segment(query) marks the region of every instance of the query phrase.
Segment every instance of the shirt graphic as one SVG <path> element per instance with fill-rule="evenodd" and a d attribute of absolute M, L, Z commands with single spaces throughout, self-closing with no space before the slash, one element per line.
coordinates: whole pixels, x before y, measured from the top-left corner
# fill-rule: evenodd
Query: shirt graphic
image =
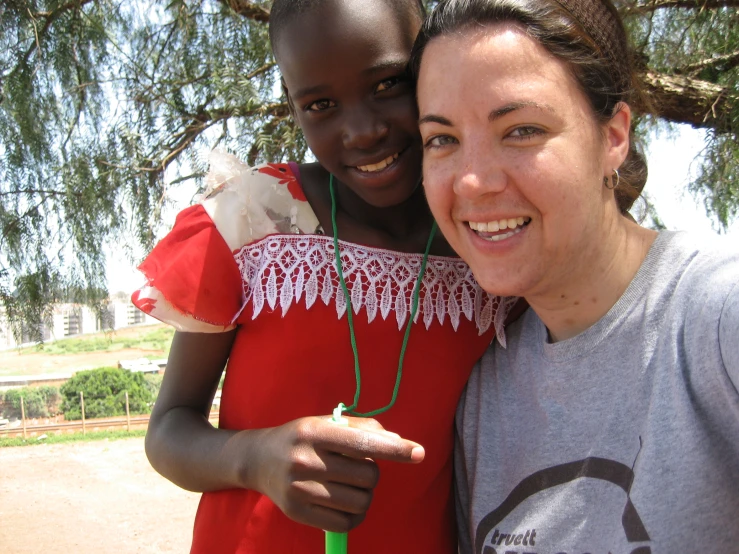
<path fill-rule="evenodd" d="M 475 539 L 475 554 L 651 554 L 649 535 L 629 495 L 634 476 L 632 469 L 622 463 L 602 458 L 592 457 L 548 468 L 536 472 L 522 480 L 499 506 L 482 518 L 477 527 Z M 604 520 L 609 522 L 614 532 L 603 535 L 601 525 Z M 589 532 L 589 521 L 596 522 L 601 531 Z M 547 529 L 565 529 L 564 533 L 549 534 Z M 569 525 L 552 524 L 561 520 L 570 521 Z"/>

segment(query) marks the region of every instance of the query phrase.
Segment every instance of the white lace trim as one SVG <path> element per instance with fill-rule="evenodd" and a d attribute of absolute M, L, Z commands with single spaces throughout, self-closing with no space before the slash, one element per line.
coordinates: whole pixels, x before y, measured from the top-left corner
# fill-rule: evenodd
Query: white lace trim
<path fill-rule="evenodd" d="M 314 235 L 273 235 L 241 249 L 235 256 L 245 283 L 245 303 L 251 302 L 253 306 L 252 320 L 256 318 L 266 305 L 273 310 L 279 305 L 284 316 L 292 304 L 303 300 L 308 309 L 319 299 L 326 305 L 333 301 L 339 319 L 346 312 L 346 300 L 335 269 L 333 238 Z M 369 323 L 379 315 L 385 320 L 393 312 L 400 330 L 410 315 L 413 292 L 423 257 L 417 254 L 402 254 L 340 241 L 340 246 L 344 277 L 355 314 L 365 310 Z M 434 318 L 443 325 L 447 317 L 456 331 L 462 316 L 475 323 L 480 335 L 495 324 L 499 340 L 504 347 L 503 321 L 513 302 L 487 293 L 480 288 L 467 265 L 460 260 L 430 256 L 422 284 L 415 322 L 420 318 L 428 330 Z"/>

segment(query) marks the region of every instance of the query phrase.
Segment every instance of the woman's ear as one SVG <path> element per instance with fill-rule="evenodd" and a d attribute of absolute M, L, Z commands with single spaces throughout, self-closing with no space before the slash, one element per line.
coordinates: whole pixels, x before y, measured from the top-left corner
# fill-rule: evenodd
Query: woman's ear
<path fill-rule="evenodd" d="M 623 163 L 628 155 L 630 143 L 631 113 L 630 107 L 626 103 L 622 102 L 615 107 L 614 114 L 606 124 L 604 129 L 605 138 L 604 177 L 610 177 L 614 170 L 619 168 Z"/>

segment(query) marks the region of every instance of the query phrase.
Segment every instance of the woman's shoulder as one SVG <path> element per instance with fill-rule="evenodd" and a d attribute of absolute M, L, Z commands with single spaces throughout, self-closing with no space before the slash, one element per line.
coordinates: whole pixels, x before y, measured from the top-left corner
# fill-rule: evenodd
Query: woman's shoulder
<path fill-rule="evenodd" d="M 660 233 L 660 263 L 664 270 L 674 273 L 679 277 L 678 287 L 687 291 L 701 290 L 710 293 L 726 294 L 739 280 L 739 248 L 736 241 L 724 236 L 678 231 Z"/>
<path fill-rule="evenodd" d="M 706 372 L 712 356 L 716 356 L 735 388 L 739 390 L 739 313 L 739 246 L 730 237 L 680 232 L 672 234 L 673 262 L 682 259 L 684 268 L 679 274 L 679 279 L 671 302 L 675 314 L 680 316 L 680 326 L 683 338 L 689 346 L 688 354 L 695 357 L 695 366 Z M 718 352 L 712 353 L 709 347 L 714 344 L 718 344 Z M 669 257 L 664 262 L 670 262 Z"/>
<path fill-rule="evenodd" d="M 716 332 L 736 335 L 739 330 L 739 257 L 739 249 L 733 240 L 724 237 L 685 232 L 662 232 L 659 238 L 662 242 L 659 264 L 661 268 L 653 277 L 652 289 L 662 289 L 660 296 L 661 302 L 652 306 L 667 305 L 672 321 L 679 322 L 687 336 L 708 338 L 715 337 Z M 739 344 L 736 340 L 732 338 L 732 342 Z"/>
<path fill-rule="evenodd" d="M 318 220 L 304 193 L 297 164 L 291 163 L 267 163 L 251 167 L 233 155 L 217 151 L 211 153 L 209 173 L 206 178 L 206 191 L 201 204 L 230 248 L 234 250 L 274 234 L 315 233 L 319 225 Z"/>

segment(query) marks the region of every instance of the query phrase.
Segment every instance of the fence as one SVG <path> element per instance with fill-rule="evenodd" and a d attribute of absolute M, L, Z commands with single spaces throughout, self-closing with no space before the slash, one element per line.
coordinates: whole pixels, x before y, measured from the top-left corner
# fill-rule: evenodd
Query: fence
<path fill-rule="evenodd" d="M 49 417 L 45 423 L 38 423 L 35 417 L 30 423 L 26 417 L 24 400 L 21 396 L 21 416 L 20 425 L 0 427 L 0 438 L 7 437 L 21 437 L 25 439 L 31 436 L 48 433 L 72 433 L 81 431 L 83 434 L 101 429 L 121 428 L 129 432 L 133 429 L 145 429 L 148 425 L 150 414 L 131 416 L 129 406 L 128 392 L 125 392 L 125 416 L 89 419 L 85 417 L 84 394 L 80 391 L 81 420 L 73 421 L 51 422 Z M 218 411 L 211 411 L 209 418 L 212 424 L 218 421 Z"/>

